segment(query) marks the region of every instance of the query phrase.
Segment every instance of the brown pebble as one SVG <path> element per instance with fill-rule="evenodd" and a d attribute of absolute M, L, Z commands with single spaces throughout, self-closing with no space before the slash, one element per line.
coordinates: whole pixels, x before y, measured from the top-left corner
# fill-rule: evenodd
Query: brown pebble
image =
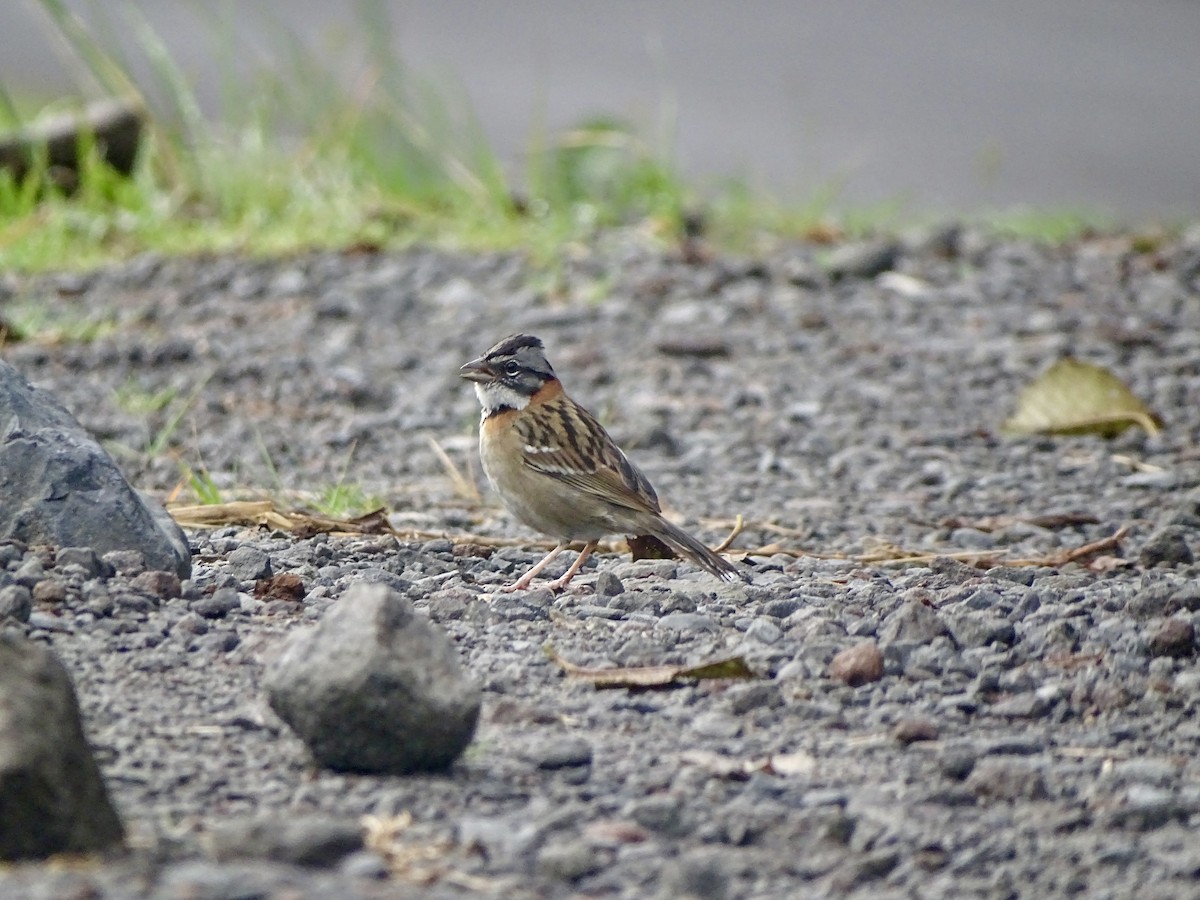
<path fill-rule="evenodd" d="M 163 600 L 179 597 L 181 593 L 181 582 L 178 576 L 170 571 L 144 571 L 132 579 L 132 586 L 139 591 Z"/>
<path fill-rule="evenodd" d="M 939 738 L 939 730 L 936 724 L 930 719 L 919 717 L 910 717 L 899 720 L 893 731 L 893 735 L 898 742 L 906 746 L 919 741 L 933 741 Z"/>
<path fill-rule="evenodd" d="M 856 687 L 880 680 L 884 670 L 884 657 L 877 644 L 872 641 L 859 644 L 843 650 L 835 655 L 828 666 L 828 676 L 852 687 Z"/>
<path fill-rule="evenodd" d="M 298 602 L 303 599 L 306 593 L 306 589 L 301 578 L 293 573 L 280 573 L 269 578 L 256 581 L 254 593 L 259 599 Z"/>
<path fill-rule="evenodd" d="M 54 579 L 44 579 L 35 584 L 32 593 L 33 601 L 40 603 L 63 603 L 67 598 L 67 588 L 64 582 Z"/>
<path fill-rule="evenodd" d="M 1149 649 L 1152 656 L 1159 657 L 1185 657 L 1193 655 L 1195 651 L 1195 627 L 1191 623 L 1175 618 L 1169 618 L 1164 620 L 1149 638 Z"/>

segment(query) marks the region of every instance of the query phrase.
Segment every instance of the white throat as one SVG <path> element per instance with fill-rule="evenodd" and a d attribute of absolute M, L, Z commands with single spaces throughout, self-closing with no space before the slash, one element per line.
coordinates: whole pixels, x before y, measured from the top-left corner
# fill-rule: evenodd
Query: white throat
<path fill-rule="evenodd" d="M 475 382 L 474 388 L 482 408 L 482 414 L 484 418 L 494 412 L 504 408 L 523 409 L 529 404 L 530 397 L 496 382 L 486 383 Z"/>

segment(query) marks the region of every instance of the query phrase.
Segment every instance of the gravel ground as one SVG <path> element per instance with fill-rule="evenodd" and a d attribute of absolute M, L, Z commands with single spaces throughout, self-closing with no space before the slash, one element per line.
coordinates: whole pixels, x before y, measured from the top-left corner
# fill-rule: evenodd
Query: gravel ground
<path fill-rule="evenodd" d="M 17 865 L 0 871 L 3 896 L 335 896 L 856 897 L 1200 896 L 1200 681 L 1194 627 L 1200 623 L 1200 402 L 1200 236 L 1148 249 L 1123 236 L 1052 248 L 949 229 L 888 246 L 792 247 L 763 260 L 686 261 L 612 233 L 545 273 L 514 255 L 458 255 L 421 249 L 393 255 L 324 253 L 283 260 L 145 258 L 107 271 L 0 281 L 0 311 L 33 301 L 60 327 L 87 317 L 115 323 L 90 340 L 7 344 L 4 358 L 58 397 L 114 454 L 134 484 L 165 498 L 180 481 L 181 464 L 206 469 L 220 488 L 317 493 L 342 481 L 384 498 L 397 525 L 420 538 L 307 536 L 236 527 L 192 532 L 195 572 L 179 589 L 124 560 L 111 578 L 55 563 L 45 549 L 0 546 L 2 565 L 34 588 L 30 634 L 52 645 L 74 675 L 88 729 L 134 850 L 103 862 Z M 600 554 L 563 595 L 492 592 L 539 556 L 541 544 L 495 505 L 457 490 L 430 441 L 473 474 L 477 402 L 457 366 L 518 329 L 539 334 L 569 391 L 597 413 L 656 485 L 671 515 L 715 544 L 739 514 L 752 585 L 724 585 L 685 564 Z M 300 743 L 266 710 L 258 684 L 283 636 L 318 618 L 353 582 L 388 582 L 449 631 L 485 695 L 477 741 L 447 775 L 385 778 L 314 772 Z M 1167 422 L 1160 436 L 1003 439 L 998 432 L 1020 388 L 1065 351 L 1111 368 Z M 321 869 L 227 858 L 246 815 L 281 823 L 353 821 L 368 814 L 393 831 L 390 858 L 364 851 Z M 592 666 L 688 663 L 740 653 L 763 678 L 745 682 L 703 682 L 661 691 L 598 690 L 566 676 L 542 651 L 548 642 L 571 662 Z M 1040 559 L 1110 535 L 1129 531 L 1096 565 L 968 567 L 952 554 Z M 273 572 L 298 574 L 307 592 L 301 601 L 254 597 L 255 581 Z M 867 560 L 887 544 L 930 557 L 904 566 Z M 149 413 L 135 402 L 170 387 L 177 401 Z M 873 663 L 871 645 L 882 650 L 882 678 L 850 687 Z M 520 539 L 491 553 L 467 536 Z M 150 459 L 144 448 L 166 435 L 168 450 Z"/>

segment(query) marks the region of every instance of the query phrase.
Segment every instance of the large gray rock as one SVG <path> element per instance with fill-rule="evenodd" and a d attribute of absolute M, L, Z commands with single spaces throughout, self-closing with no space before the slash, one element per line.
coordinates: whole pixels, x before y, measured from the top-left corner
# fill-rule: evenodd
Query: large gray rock
<path fill-rule="evenodd" d="M 271 707 L 303 739 L 319 766 L 342 771 L 400 774 L 445 768 L 451 764 L 472 740 L 480 706 L 480 689 L 464 676 L 457 653 L 444 631 L 416 612 L 411 603 L 383 584 L 358 584 L 349 589 L 316 627 L 294 634 L 265 674 L 265 687 Z"/>
<path fill-rule="evenodd" d="M 50 650 L 11 634 L 0 634 L 0 859 L 42 858 L 56 853 L 98 851 L 118 843 L 123 839 L 123 826 L 108 797 L 101 775 L 82 730 L 76 698 L 68 673 Z"/>
<path fill-rule="evenodd" d="M 190 550 L 183 533 L 159 504 L 146 500 L 128 484 L 109 455 L 48 392 L 34 387 L 8 364 L 0 360 L 0 537 L 12 537 L 31 544 L 44 543 L 60 547 L 91 547 L 101 554 L 114 550 L 137 550 L 143 554 L 148 568 L 175 572 L 183 579 L 191 574 Z"/>

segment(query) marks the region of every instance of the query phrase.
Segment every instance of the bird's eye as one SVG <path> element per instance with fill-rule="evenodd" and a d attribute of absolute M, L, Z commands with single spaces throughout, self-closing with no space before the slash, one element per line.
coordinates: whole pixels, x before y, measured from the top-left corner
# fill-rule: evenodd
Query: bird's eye
<path fill-rule="evenodd" d="M 505 364 L 504 371 L 507 377 L 514 378 L 520 374 L 521 369 L 519 364 L 514 361 Z"/>

